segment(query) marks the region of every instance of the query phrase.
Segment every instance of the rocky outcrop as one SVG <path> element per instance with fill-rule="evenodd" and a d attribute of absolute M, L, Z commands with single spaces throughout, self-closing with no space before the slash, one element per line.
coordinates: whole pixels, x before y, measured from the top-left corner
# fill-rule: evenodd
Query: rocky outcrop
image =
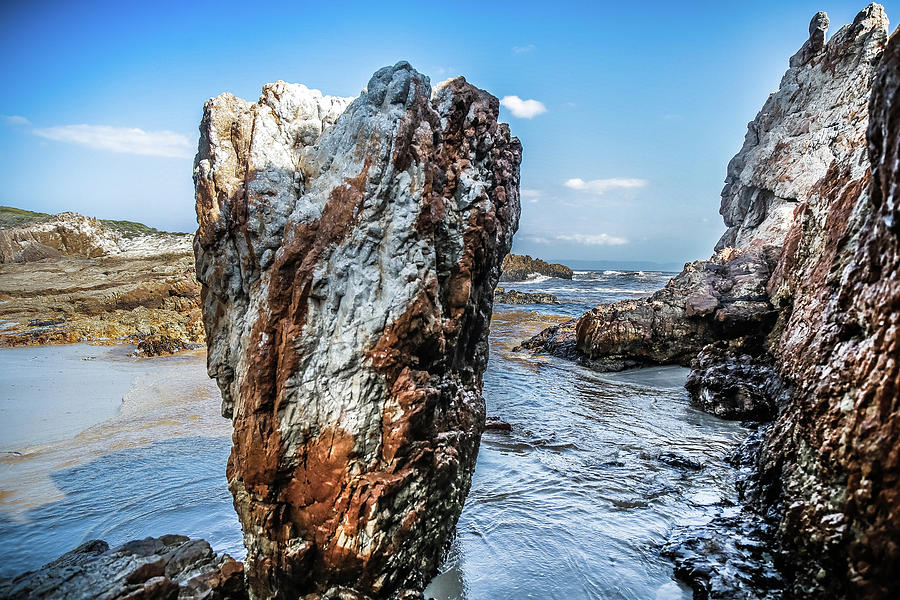
<path fill-rule="evenodd" d="M 27 600 L 56 599 L 89 600 L 100 598 L 112 600 L 246 600 L 248 596 L 244 584 L 243 564 L 224 554 L 216 555 L 205 540 L 194 540 L 178 535 L 166 535 L 161 537 L 130 541 L 112 550 L 102 539 L 89 541 L 35 571 L 24 573 L 12 579 L 0 580 L 0 597 Z"/>
<path fill-rule="evenodd" d="M 501 287 L 497 287 L 494 292 L 494 302 L 505 304 L 559 304 L 558 300 L 554 295 L 545 293 L 535 292 L 522 292 L 515 290 L 506 290 Z"/>
<path fill-rule="evenodd" d="M 597 307 L 557 333 L 544 332 L 522 346 L 552 352 L 561 349 L 570 354 L 572 346 L 596 368 L 618 369 L 645 364 L 675 363 L 687 365 L 708 344 L 724 339 L 731 340 L 769 329 L 778 315 L 767 288 L 786 245 L 793 243 L 787 235 L 801 205 L 809 212 L 825 210 L 818 199 L 838 169 L 850 180 L 860 181 L 868 168 L 864 148 L 868 93 L 886 36 L 886 21 L 880 8 L 869 8 L 825 43 L 823 32 L 828 18 L 818 13 L 810 23 L 810 39 L 791 60 L 778 91 L 771 95 L 756 118 L 751 122 L 741 151 L 729 162 L 720 211 L 728 227 L 710 260 L 691 263 L 663 289 L 646 298 Z"/>
<path fill-rule="evenodd" d="M 415 594 L 435 572 L 468 490 L 485 418 L 480 379 L 487 362 L 487 333 L 493 291 L 519 219 L 518 181 L 521 145 L 498 120 L 498 100 L 459 78 L 435 86 L 404 62 L 376 72 L 361 96 L 351 102 L 283 82 L 265 86 L 259 101 L 252 104 L 226 94 L 206 102 L 194 172 L 199 226 L 195 244 L 197 275 L 203 285 L 203 315 L 207 333 L 209 374 L 217 379 L 223 398 L 223 413 L 234 420 L 233 447 L 227 473 L 245 538 L 249 590 L 253 598 L 333 597 L 356 598 Z"/>
<path fill-rule="evenodd" d="M 103 221 L 71 212 L 67 212 L 0 229 L 0 263 L 25 263 L 66 256 L 89 258 L 116 256 L 133 258 L 150 256 L 165 253 L 189 253 L 191 249 L 191 235 L 160 232 L 139 224 L 120 221 Z"/>
<path fill-rule="evenodd" d="M 106 222 L 72 213 L 34 217 L 35 213 L 17 210 L 34 221 L 0 231 L 0 253 L 13 260 L 0 264 L 0 345 L 29 345 L 86 341 L 105 343 L 133 343 L 145 354 L 152 355 L 176 351 L 204 342 L 204 335 L 199 305 L 200 289 L 194 272 L 191 236 L 156 232 L 138 224 L 123 222 Z"/>
<path fill-rule="evenodd" d="M 826 42 L 827 16 L 819 12 L 810 25 L 810 38 L 792 59 L 780 87 L 749 126 L 744 146 L 730 163 L 720 209 L 728 228 L 712 261 L 689 265 L 668 287 L 645 300 L 601 307 L 555 333 L 542 333 L 536 347 L 577 352 L 602 367 L 652 362 L 684 362 L 694 355 L 688 387 L 697 406 L 729 418 L 774 418 L 757 449 L 746 497 L 757 510 L 777 523 L 775 539 L 788 597 L 885 598 L 900 594 L 900 457 L 896 450 L 900 445 L 900 368 L 897 363 L 900 308 L 898 221 L 900 49 L 896 38 L 887 47 L 888 21 L 881 6 L 872 4 Z M 678 569 L 697 577 L 708 569 L 687 550 Z M 740 306 L 728 327 L 717 327 L 728 304 Z M 740 272 L 746 292 L 734 293 L 730 284 Z M 712 585 L 710 577 L 692 582 L 701 593 Z M 725 275 L 719 279 L 692 275 L 691 270 Z M 739 260 L 749 261 L 747 267 L 726 272 Z"/>
<path fill-rule="evenodd" d="M 788 235 L 789 243 L 769 287 L 783 311 L 771 351 L 792 393 L 765 439 L 758 460 L 760 490 L 755 501 L 764 508 L 777 505 L 782 511 L 778 538 L 788 558 L 784 565 L 794 595 L 825 598 L 845 597 L 888 598 L 900 595 L 900 410 L 900 232 L 900 120 L 900 41 L 895 36 L 887 46 L 869 102 L 868 162 L 872 167 L 862 173 L 842 165 L 834 165 L 820 188 L 820 196 L 801 207 Z M 879 7 L 871 7 L 857 18 L 851 33 L 874 21 L 886 33 L 886 21 Z"/>
<path fill-rule="evenodd" d="M 533 276 L 538 275 L 572 280 L 574 273 L 572 269 L 562 264 L 551 264 L 539 259 L 521 255 L 509 254 L 503 259 L 501 281 L 507 282 L 524 281 Z"/>

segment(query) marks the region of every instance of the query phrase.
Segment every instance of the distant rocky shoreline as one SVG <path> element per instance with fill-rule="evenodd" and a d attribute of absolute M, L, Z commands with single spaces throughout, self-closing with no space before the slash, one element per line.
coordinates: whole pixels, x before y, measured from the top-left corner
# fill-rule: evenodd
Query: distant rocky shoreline
<path fill-rule="evenodd" d="M 551 264 L 541 259 L 536 259 L 526 255 L 509 254 L 504 259 L 501 267 L 502 271 L 500 282 L 508 282 L 525 281 L 530 277 L 536 275 L 566 279 L 573 279 L 574 270 L 562 264 Z"/>
<path fill-rule="evenodd" d="M 536 292 L 522 292 L 515 290 L 507 290 L 501 287 L 497 287 L 494 292 L 494 302 L 504 304 L 559 304 L 558 299 L 552 294 Z"/>
<path fill-rule="evenodd" d="M 0 313 L 0 346 L 12 346 L 83 342 L 102 344 L 134 344 L 141 354 L 151 356 L 171 353 L 203 344 L 204 335 L 199 306 L 200 288 L 193 271 L 192 235 L 163 233 L 136 223 L 99 220 L 74 213 L 48 215 L 0 206 Z"/>

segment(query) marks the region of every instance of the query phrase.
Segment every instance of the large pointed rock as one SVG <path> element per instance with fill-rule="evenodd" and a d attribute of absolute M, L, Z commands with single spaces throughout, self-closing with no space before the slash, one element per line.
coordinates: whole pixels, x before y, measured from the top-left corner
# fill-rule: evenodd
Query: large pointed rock
<path fill-rule="evenodd" d="M 245 536 L 249 588 L 253 598 L 293 598 L 307 594 L 386 597 L 406 589 L 421 589 L 435 571 L 469 489 L 485 416 L 481 392 L 493 291 L 519 218 L 518 182 L 521 145 L 498 120 L 498 100 L 457 77 L 436 87 L 404 62 L 377 72 L 358 99 L 333 98 L 301 86 L 280 82 L 266 86 L 259 101 L 252 104 L 226 94 L 206 102 L 194 175 L 199 226 L 195 246 L 208 342 L 208 368 L 223 393 L 223 414 L 234 419 L 233 449 L 226 474 Z"/>

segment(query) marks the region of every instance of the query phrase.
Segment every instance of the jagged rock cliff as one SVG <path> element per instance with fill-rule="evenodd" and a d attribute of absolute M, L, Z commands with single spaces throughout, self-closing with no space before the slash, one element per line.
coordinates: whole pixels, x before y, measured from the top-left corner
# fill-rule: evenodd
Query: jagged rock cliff
<path fill-rule="evenodd" d="M 692 263 L 664 289 L 646 299 L 602 307 L 527 342 L 526 346 L 589 359 L 596 367 L 617 368 L 639 364 L 677 362 L 694 366 L 687 384 L 696 405 L 726 417 L 775 418 L 756 453 L 755 474 L 747 488 L 747 500 L 778 523 L 776 536 L 788 597 L 891 598 L 900 593 L 900 454 L 900 382 L 898 332 L 900 297 L 896 191 L 898 183 L 900 52 L 895 38 L 885 53 L 889 24 L 881 6 L 871 4 L 826 42 L 827 16 L 817 13 L 810 24 L 810 38 L 793 58 L 779 88 L 749 127 L 743 148 L 730 162 L 720 210 L 728 227 L 712 260 Z"/>
<path fill-rule="evenodd" d="M 782 312 L 770 351 L 791 394 L 764 441 L 758 461 L 760 472 L 756 502 L 765 509 L 776 505 L 783 512 L 778 537 L 786 554 L 785 567 L 793 594 L 808 597 L 894 598 L 900 596 L 900 385 L 900 173 L 900 41 L 895 35 L 885 50 L 868 105 L 868 163 L 872 167 L 861 173 L 848 165 L 833 165 L 823 183 L 818 200 L 800 208 L 788 234 L 789 242 L 769 287 Z M 870 9 L 869 18 L 886 22 L 878 9 Z"/>
<path fill-rule="evenodd" d="M 570 356 L 584 356 L 599 368 L 614 369 L 653 363 L 688 363 L 709 343 L 732 339 L 734 347 L 759 346 L 764 340 L 756 333 L 767 330 L 778 316 L 767 289 L 786 244 L 791 244 L 787 231 L 802 212 L 812 213 L 827 210 L 821 198 L 838 170 L 849 180 L 862 181 L 868 165 L 864 143 L 869 91 L 887 35 L 887 20 L 880 6 L 872 5 L 825 43 L 826 16 L 819 12 L 810 23 L 810 38 L 791 60 L 778 91 L 771 95 L 748 129 L 742 149 L 729 163 L 720 211 L 728 227 L 710 260 L 692 262 L 663 289 L 647 298 L 602 306 L 553 331 L 546 331 L 522 345 Z"/>
<path fill-rule="evenodd" d="M 226 93 L 205 104 L 195 175 L 199 227 L 195 247 L 209 351 L 208 366 L 223 394 L 223 413 L 234 420 L 234 444 L 227 475 L 244 532 L 249 589 L 254 598 L 295 598 L 304 594 L 383 598 L 403 590 L 420 590 L 435 571 L 468 491 L 484 421 L 481 377 L 486 365 L 491 296 L 519 219 L 518 181 L 521 146 L 497 120 L 499 101 L 459 77 L 434 87 L 405 62 L 376 72 L 362 96 L 351 102 L 283 82 L 266 86 L 259 101 L 251 104 Z"/>

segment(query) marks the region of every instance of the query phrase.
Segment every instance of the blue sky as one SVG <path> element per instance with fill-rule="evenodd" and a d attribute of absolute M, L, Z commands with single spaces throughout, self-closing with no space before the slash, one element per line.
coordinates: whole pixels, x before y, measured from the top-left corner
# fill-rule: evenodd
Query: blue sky
<path fill-rule="evenodd" d="M 514 250 L 556 260 L 654 261 L 671 265 L 707 256 L 724 227 L 717 211 L 726 164 L 741 145 L 747 125 L 777 85 L 789 59 L 807 37 L 808 21 L 817 10 L 829 11 L 832 34 L 866 5 L 862 2 L 808 1 L 710 2 L 564 2 L 342 3 L 336 6 L 323 2 L 1 2 L 0 125 L 0 203 L 46 212 L 73 210 L 94 216 L 137 220 L 166 230 L 194 230 L 191 163 L 203 101 L 224 91 L 255 101 L 263 84 L 278 79 L 305 84 L 335 95 L 355 96 L 377 68 L 406 59 L 436 82 L 459 74 L 506 101 L 500 115 L 525 145 L 522 170 L 523 214 Z"/>

